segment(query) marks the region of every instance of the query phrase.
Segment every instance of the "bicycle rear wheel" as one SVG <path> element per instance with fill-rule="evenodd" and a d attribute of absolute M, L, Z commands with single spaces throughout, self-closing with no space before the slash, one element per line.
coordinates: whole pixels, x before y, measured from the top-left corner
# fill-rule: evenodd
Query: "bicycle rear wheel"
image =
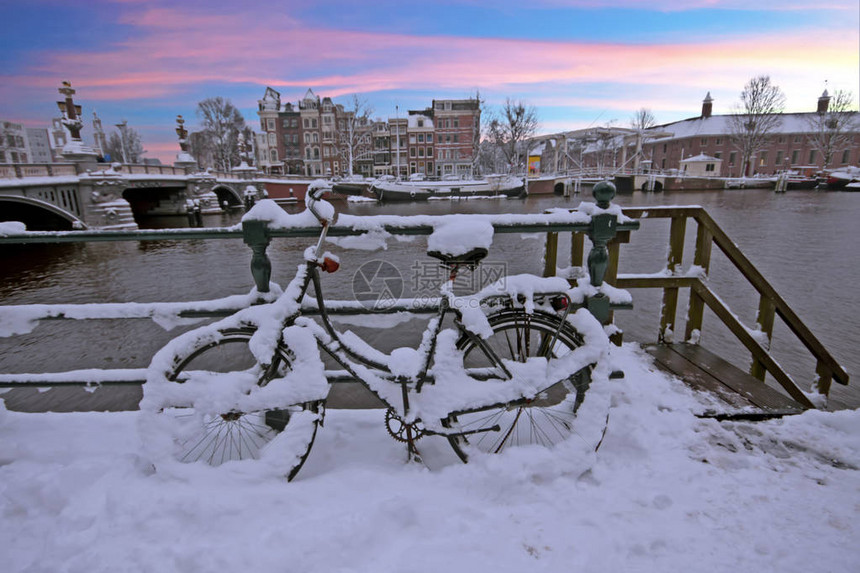
<path fill-rule="evenodd" d="M 273 409 L 262 407 L 238 411 L 234 407 L 220 411 L 210 403 L 207 408 L 190 406 L 185 399 L 167 397 L 157 410 L 159 426 L 167 428 L 172 440 L 171 458 L 183 463 L 202 462 L 215 466 L 229 462 L 260 460 L 265 449 L 280 433 L 289 434 L 290 447 L 286 453 L 289 459 L 277 460 L 276 465 L 289 481 L 298 473 L 310 452 L 324 408 L 323 400 L 296 404 L 285 408 Z M 288 349 L 278 345 L 271 365 L 264 369 L 250 351 L 249 342 L 254 333 L 253 329 L 223 329 L 215 340 L 189 349 L 186 353 L 175 357 L 174 366 L 166 376 L 167 380 L 179 384 L 193 383 L 217 392 L 219 386 L 240 384 L 246 387 L 266 385 L 269 381 L 286 376 L 291 367 L 292 357 Z"/>
<path fill-rule="evenodd" d="M 547 388 L 533 400 L 519 404 L 491 408 L 482 411 L 452 416 L 444 423 L 449 426 L 456 425 L 466 433 L 499 425 L 500 431 L 486 431 L 447 438 L 460 460 L 467 461 L 469 447 L 488 453 L 498 453 L 509 447 L 534 444 L 552 446 L 573 434 L 576 411 L 583 400 L 591 379 L 590 368 L 583 368 L 568 378 Z M 567 323 L 563 323 L 555 316 L 537 311 L 530 314 L 523 311 L 507 310 L 488 317 L 493 334 L 482 343 L 500 359 L 522 362 L 534 357 L 557 358 L 565 355 L 583 344 L 582 336 Z M 485 349 L 472 338 L 464 335 L 456 345 L 464 354 L 464 365 L 468 372 L 480 373 L 480 379 L 503 380 L 507 377 L 493 362 Z"/>

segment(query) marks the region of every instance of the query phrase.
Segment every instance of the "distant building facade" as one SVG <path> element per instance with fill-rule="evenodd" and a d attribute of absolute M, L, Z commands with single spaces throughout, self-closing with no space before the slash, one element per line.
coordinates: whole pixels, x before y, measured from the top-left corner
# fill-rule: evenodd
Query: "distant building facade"
<path fill-rule="evenodd" d="M 51 163 L 53 160 L 48 129 L 27 127 L 19 123 L 4 121 L 0 121 L 0 163 Z"/>
<path fill-rule="evenodd" d="M 682 162 L 697 156 L 705 156 L 720 160 L 715 167 L 717 175 L 725 177 L 739 177 L 745 175 L 741 151 L 733 141 L 732 134 L 733 115 L 711 115 L 713 101 L 709 94 L 703 102 L 701 114 L 696 117 L 659 126 L 652 129 L 670 133 L 669 137 L 653 139 L 643 144 L 642 154 L 656 170 L 683 169 Z M 828 114 L 827 103 L 829 99 L 825 91 L 819 101 L 815 111 L 782 114 L 778 127 L 770 134 L 762 148 L 754 152 L 747 175 L 760 174 L 770 175 L 780 171 L 796 169 L 823 169 L 824 161 L 821 145 L 816 141 L 816 125 L 821 124 L 822 114 Z M 833 169 L 860 164 L 860 118 L 858 112 L 849 112 L 844 116 L 848 124 L 838 144 L 833 150 L 829 168 Z"/>
<path fill-rule="evenodd" d="M 38 128 L 26 127 L 26 131 L 31 163 L 51 163 L 53 158 L 49 134 L 47 128 Z"/>
<path fill-rule="evenodd" d="M 743 165 L 742 150 L 736 141 L 735 126 L 743 116 L 730 114 L 713 115 L 713 100 L 709 93 L 704 99 L 698 116 L 649 128 L 641 131 L 632 128 L 600 127 L 534 137 L 531 142 L 546 144 L 539 150 L 541 170 L 546 173 L 587 172 L 604 174 L 640 171 L 699 173 L 705 175 L 728 177 L 750 176 L 755 174 L 770 175 L 789 170 L 812 172 L 825 169 L 825 153 L 829 156 L 828 170 L 860 165 L 860 113 L 853 111 L 834 111 L 829 109 L 830 98 L 825 90 L 812 111 L 780 114 L 778 124 L 752 154 L 749 166 Z"/>
<path fill-rule="evenodd" d="M 467 99 L 463 100 L 434 100 L 432 107 L 436 128 L 435 132 L 437 175 L 469 177 L 473 174 L 473 165 L 476 159 L 478 146 L 480 139 L 480 107 L 477 99 Z"/>
<path fill-rule="evenodd" d="M 454 175 L 467 177 L 471 175 L 480 133 L 480 108 L 478 100 L 434 100 L 431 108 L 407 112 L 406 116 L 365 122 L 328 97 L 319 97 L 310 88 L 301 100 L 295 103 L 281 103 L 280 93 L 268 86 L 263 96 L 258 102 L 258 115 L 264 136 L 257 138 L 257 156 L 260 168 L 270 173 L 297 174 L 309 177 L 322 177 L 348 174 L 351 160 L 354 173 L 370 177 L 399 174 L 403 177 L 419 173 L 428 176 Z"/>

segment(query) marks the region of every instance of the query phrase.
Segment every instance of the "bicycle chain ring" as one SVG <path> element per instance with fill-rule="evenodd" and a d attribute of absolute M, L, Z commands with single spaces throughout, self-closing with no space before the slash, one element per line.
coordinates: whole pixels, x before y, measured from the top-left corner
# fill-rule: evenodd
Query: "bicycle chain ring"
<path fill-rule="evenodd" d="M 412 441 L 416 441 L 425 435 L 425 430 L 420 426 L 418 422 L 406 423 L 400 416 L 395 413 L 394 409 L 388 408 L 385 414 L 385 427 L 390 436 L 397 441 L 405 443 Z M 408 436 L 411 428 L 411 441 Z"/>

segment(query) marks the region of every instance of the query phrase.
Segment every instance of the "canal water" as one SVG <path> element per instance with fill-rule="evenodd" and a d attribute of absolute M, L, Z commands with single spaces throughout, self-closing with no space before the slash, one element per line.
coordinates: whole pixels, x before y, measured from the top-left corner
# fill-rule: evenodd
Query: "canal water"
<path fill-rule="evenodd" d="M 764 189 L 620 194 L 615 201 L 623 206 L 702 205 L 838 360 L 855 377 L 860 371 L 860 208 L 860 193 L 797 191 L 779 194 Z M 248 292 L 253 284 L 249 270 L 250 250 L 239 240 L 131 242 L 0 247 L 0 304 L 188 301 L 209 299 Z M 154 352 L 173 336 L 193 326 L 179 326 L 168 332 L 149 320 L 45 321 L 29 334 L 0 339 L 0 373 L 60 371 L 83 368 L 144 368 Z M 390 238 L 384 250 L 369 251 L 350 248 L 343 242 L 328 247 L 342 259 L 339 273 L 324 278 L 326 294 L 332 298 L 354 299 L 358 270 L 373 271 L 383 260 L 397 268 L 404 297 L 431 294 L 439 276 L 436 263 L 425 255 L 426 238 L 420 237 L 407 241 Z M 557 196 L 532 196 L 524 200 L 473 200 L 381 205 L 334 200 L 337 210 L 354 214 L 538 213 L 552 207 L 572 207 L 592 197 L 585 194 L 568 198 Z M 463 288 L 480 287 L 499 273 L 541 273 L 544 235 L 497 235 L 480 274 L 464 277 Z M 622 246 L 620 273 L 654 273 L 664 269 L 668 245 L 668 220 L 643 220 L 641 230 L 632 233 L 631 243 Z M 710 285 L 744 323 L 753 327 L 759 297 L 721 253 L 713 249 Z M 657 339 L 661 291 L 633 291 L 635 309 L 616 312 L 616 321 L 625 332 L 625 341 L 653 342 Z M 814 359 L 777 318 L 773 347 L 777 361 L 806 389 L 814 378 Z M 701 344 L 744 368 L 749 366 L 749 355 L 709 310 L 705 316 Z M 309 239 L 278 239 L 269 248 L 275 283 L 287 284 Z M 832 403 L 834 407 L 860 407 L 860 379 L 854 378 L 850 387 L 833 386 Z M 388 328 L 361 334 L 387 347 L 404 345 L 403 329 L 398 327 L 396 338 Z M 241 212 L 204 217 L 206 226 L 223 226 L 238 223 Z M 696 224 L 688 224 L 685 266 L 691 263 Z M 683 332 L 686 298 L 679 303 L 678 332 Z M 181 219 L 153 221 L 154 226 L 184 225 Z M 562 236 L 559 252 L 568 252 Z"/>

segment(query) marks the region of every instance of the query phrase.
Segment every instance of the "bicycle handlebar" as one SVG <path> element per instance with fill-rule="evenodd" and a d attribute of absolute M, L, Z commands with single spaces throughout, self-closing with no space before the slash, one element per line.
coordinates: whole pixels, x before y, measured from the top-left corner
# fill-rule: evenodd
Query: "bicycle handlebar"
<path fill-rule="evenodd" d="M 311 212 L 324 226 L 328 223 L 333 222 L 335 214 L 333 207 L 328 203 L 324 203 L 330 207 L 330 213 L 323 213 L 317 204 L 321 200 L 322 196 L 328 189 L 325 187 L 314 187 L 312 183 L 308 189 L 305 200 L 306 206 Z"/>

